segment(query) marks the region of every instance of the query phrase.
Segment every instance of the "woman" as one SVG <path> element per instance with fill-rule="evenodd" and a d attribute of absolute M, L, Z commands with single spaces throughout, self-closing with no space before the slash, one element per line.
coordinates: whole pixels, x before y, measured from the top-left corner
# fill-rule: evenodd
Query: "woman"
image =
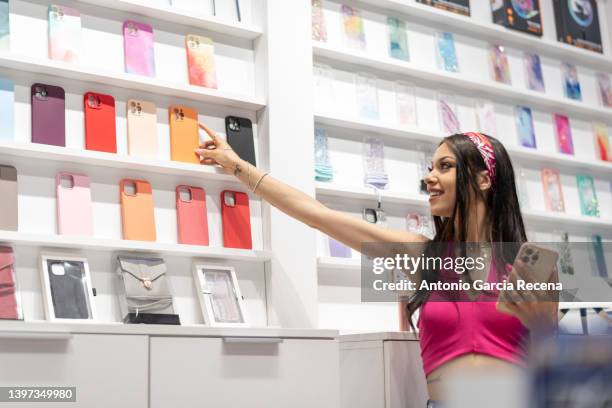
<path fill-rule="evenodd" d="M 465 242 L 484 243 L 503 242 L 522 243 L 527 240 L 517 198 L 514 175 L 510 159 L 502 144 L 494 138 L 477 133 L 455 134 L 445 138 L 436 149 L 426 181 L 431 212 L 434 217 L 436 232 L 433 242 Z M 529 333 L 552 333 L 556 322 L 557 304 L 553 302 L 504 302 L 505 309 L 512 314 L 500 313 L 495 302 L 427 302 L 430 294 L 420 290 L 410 301 L 407 308 L 409 317 L 420 307 L 419 321 L 421 350 L 430 400 L 427 406 L 436 406 L 442 398 L 441 384 L 453 375 L 474 367 L 499 370 L 512 368 L 521 363 L 525 353 L 525 340 Z M 228 173 L 233 174 L 252 191 L 288 215 L 359 251 L 362 242 L 413 243 L 425 247 L 430 241 L 422 235 L 404 231 L 387 229 L 330 209 L 311 197 L 277 180 L 240 159 L 225 141 L 204 125 L 200 125 L 212 138 L 195 151 L 203 164 L 220 166 Z M 514 269 L 508 264 L 504 265 L 511 279 L 524 278 L 523 265 L 519 261 Z M 510 263 L 514 259 L 494 252 L 492 257 L 498 259 L 489 265 L 490 272 L 499 271 L 500 259 Z M 434 280 L 437 276 L 436 272 L 420 271 L 419 279 Z M 471 322 L 470 327 L 478 329 L 467 331 L 465 321 Z M 533 295 L 522 293 L 523 298 Z"/>

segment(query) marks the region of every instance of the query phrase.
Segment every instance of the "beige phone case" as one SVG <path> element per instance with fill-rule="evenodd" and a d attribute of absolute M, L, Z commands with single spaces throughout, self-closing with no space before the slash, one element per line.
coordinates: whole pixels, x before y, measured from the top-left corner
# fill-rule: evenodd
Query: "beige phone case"
<path fill-rule="evenodd" d="M 158 158 L 157 116 L 156 111 L 156 107 L 153 103 L 144 101 L 131 99 L 127 103 L 128 141 L 128 151 L 130 155 L 151 158 Z"/>

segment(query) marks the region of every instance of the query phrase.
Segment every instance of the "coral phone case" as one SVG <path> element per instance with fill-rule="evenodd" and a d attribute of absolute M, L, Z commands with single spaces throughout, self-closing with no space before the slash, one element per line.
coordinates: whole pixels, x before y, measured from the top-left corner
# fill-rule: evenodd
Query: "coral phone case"
<path fill-rule="evenodd" d="M 124 21 L 123 27 L 124 43 L 124 49 L 125 69 L 127 73 L 131 73 L 153 77 L 155 76 L 154 45 L 154 36 L 152 26 L 144 23 L 137 22 L 132 20 Z"/>
<path fill-rule="evenodd" d="M 16 320 L 21 319 L 21 313 L 17 296 L 14 266 L 14 256 L 12 248 L 8 247 L 0 247 L 0 319 Z"/>
<path fill-rule="evenodd" d="M 206 195 L 204 189 L 183 185 L 176 187 L 176 204 L 177 214 L 178 240 L 180 244 L 202 245 L 209 246 L 209 238 L 207 216 Z"/>
<path fill-rule="evenodd" d="M 606 161 L 612 161 L 612 151 L 609 140 L 608 132 L 605 123 L 598 122 L 593 124 L 595 139 L 596 146 L 599 153 L 599 159 Z"/>
<path fill-rule="evenodd" d="M 31 90 L 31 107 L 32 129 L 32 142 L 60 146 L 65 146 L 65 91 L 60 87 L 37 83 L 32 85 Z"/>
<path fill-rule="evenodd" d="M 217 89 L 216 67 L 214 52 L 214 46 L 213 41 L 209 38 L 190 34 L 186 36 L 185 44 L 187 52 L 188 71 L 189 83 L 195 85 Z"/>
<path fill-rule="evenodd" d="M 221 203 L 223 238 L 223 247 L 248 249 L 252 249 L 252 244 L 250 218 L 249 199 L 246 193 L 227 190 L 221 191 Z"/>
<path fill-rule="evenodd" d="M 227 140 L 230 145 L 239 156 L 253 165 L 256 166 L 256 162 L 252 123 L 249 119 L 240 117 L 228 116 L 225 121 Z"/>
<path fill-rule="evenodd" d="M 58 233 L 61 234 L 93 236 L 92 208 L 90 184 L 89 176 L 65 172 L 61 172 L 56 175 L 57 211 Z"/>
<path fill-rule="evenodd" d="M 86 149 L 104 152 L 117 153 L 115 114 L 115 101 L 112 96 L 98 93 L 89 92 L 84 95 L 85 129 L 85 141 Z"/>
<path fill-rule="evenodd" d="M 120 195 L 123 235 L 123 239 L 129 240 L 152 241 L 156 241 L 156 231 L 152 190 L 150 184 L 146 181 L 141 180 L 123 179 L 120 183 Z M 134 188 L 134 192 L 127 192 L 126 189 L 131 184 Z"/>
<path fill-rule="evenodd" d="M 10 140 L 14 139 L 14 84 L 10 79 L 0 78 L 0 140 Z"/>
<path fill-rule="evenodd" d="M 79 11 L 75 9 L 63 6 L 55 5 L 49 5 L 48 10 L 49 41 L 48 48 L 49 58 L 67 62 L 78 62 L 81 45 L 81 20 Z"/>
<path fill-rule="evenodd" d="M 0 230 L 18 231 L 18 196 L 17 171 L 14 167 L 10 166 L 0 165 Z"/>
<path fill-rule="evenodd" d="M 199 164 L 198 157 L 194 154 L 199 145 L 198 120 L 198 115 L 196 111 L 183 106 L 169 106 L 170 139 L 171 149 L 171 160 Z"/>
<path fill-rule="evenodd" d="M 139 100 L 128 100 L 127 105 L 128 139 L 128 151 L 130 155 L 151 158 L 157 158 L 158 152 L 157 119 L 156 106 L 152 103 Z"/>
<path fill-rule="evenodd" d="M 565 210 L 559 171 L 547 168 L 543 168 L 541 171 L 541 178 L 543 186 L 545 199 L 546 209 L 549 211 L 564 212 Z"/>

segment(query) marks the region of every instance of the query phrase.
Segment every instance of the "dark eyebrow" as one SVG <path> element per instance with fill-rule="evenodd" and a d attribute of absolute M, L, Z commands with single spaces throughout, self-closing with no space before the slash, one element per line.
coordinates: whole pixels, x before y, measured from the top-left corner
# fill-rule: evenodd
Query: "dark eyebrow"
<path fill-rule="evenodd" d="M 448 159 L 446 158 L 450 159 L 455 160 L 455 158 L 451 156 L 444 156 L 438 159 L 438 161 L 440 161 L 444 159 Z"/>

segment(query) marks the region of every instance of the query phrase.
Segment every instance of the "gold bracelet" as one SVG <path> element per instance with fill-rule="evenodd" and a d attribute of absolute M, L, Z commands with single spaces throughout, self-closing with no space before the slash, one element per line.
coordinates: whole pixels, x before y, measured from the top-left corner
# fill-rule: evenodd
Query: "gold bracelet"
<path fill-rule="evenodd" d="M 256 193 L 256 191 L 262 181 L 269 173 L 265 172 L 257 182 L 255 186 L 252 191 L 254 193 Z"/>
<path fill-rule="evenodd" d="M 247 186 L 250 190 L 251 188 L 251 167 L 250 163 L 247 162 L 248 170 Z"/>

